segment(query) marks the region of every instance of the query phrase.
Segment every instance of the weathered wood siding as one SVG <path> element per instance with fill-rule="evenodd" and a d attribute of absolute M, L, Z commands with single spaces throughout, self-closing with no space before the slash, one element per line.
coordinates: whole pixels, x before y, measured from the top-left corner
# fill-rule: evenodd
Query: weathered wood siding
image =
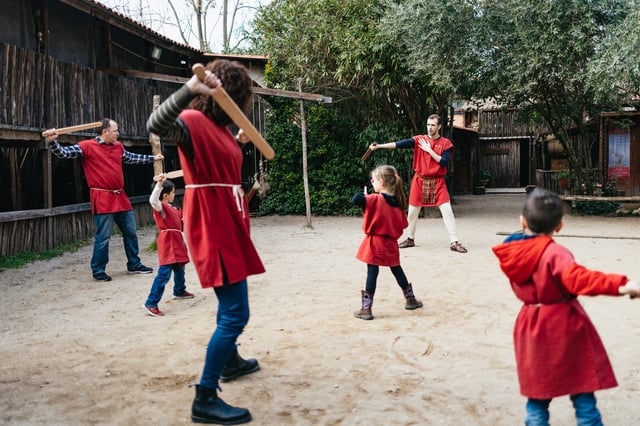
<path fill-rule="evenodd" d="M 0 99 L 0 123 L 4 128 L 17 127 L 27 129 L 43 129 L 53 127 L 64 127 L 98 120 L 105 117 L 114 118 L 119 124 L 122 138 L 144 139 L 147 134 L 145 127 L 146 121 L 152 110 L 152 100 L 154 95 L 160 95 L 161 99 L 165 99 L 178 88 L 179 84 L 141 79 L 119 77 L 72 63 L 63 62 L 49 56 L 7 44 L 0 44 L 0 89 L 4 95 Z M 32 137 L 39 140 L 40 136 L 36 133 Z"/>
<path fill-rule="evenodd" d="M 95 227 L 89 203 L 84 203 L 47 209 L 30 210 L 0 213 L 0 257 L 11 256 L 23 252 L 41 252 L 57 246 L 68 244 L 83 240 L 92 240 L 95 235 Z M 147 196 L 131 197 L 133 209 L 138 227 L 153 226 L 154 222 L 152 211 Z M 181 206 L 184 190 L 178 190 L 173 205 Z M 114 224 L 114 232 L 119 230 Z"/>

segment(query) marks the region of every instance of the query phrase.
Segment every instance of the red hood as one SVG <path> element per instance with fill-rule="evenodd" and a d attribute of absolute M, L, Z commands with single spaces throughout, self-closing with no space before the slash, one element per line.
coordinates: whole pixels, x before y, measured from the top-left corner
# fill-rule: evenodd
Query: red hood
<path fill-rule="evenodd" d="M 547 236 L 538 236 L 538 237 L 515 240 L 498 245 L 492 248 L 493 251 L 499 259 L 499 263 L 502 270 L 512 283 L 516 284 L 520 284 L 530 280 L 533 272 L 537 265 L 542 254 L 547 247 L 553 240 Z"/>

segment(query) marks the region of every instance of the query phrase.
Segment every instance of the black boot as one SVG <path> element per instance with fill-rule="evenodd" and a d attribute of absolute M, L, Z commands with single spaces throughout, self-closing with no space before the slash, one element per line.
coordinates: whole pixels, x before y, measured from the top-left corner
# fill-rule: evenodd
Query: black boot
<path fill-rule="evenodd" d="M 220 381 L 227 382 L 235 379 L 241 376 L 255 372 L 260 368 L 257 360 L 253 358 L 245 360 L 239 355 L 236 347 L 221 372 Z"/>
<path fill-rule="evenodd" d="M 252 417 L 248 409 L 233 407 L 225 403 L 222 399 L 218 397 L 216 389 L 212 388 L 206 388 L 196 384 L 196 395 L 192 405 L 192 421 L 198 423 L 214 424 L 231 425 L 247 423 L 251 421 Z"/>

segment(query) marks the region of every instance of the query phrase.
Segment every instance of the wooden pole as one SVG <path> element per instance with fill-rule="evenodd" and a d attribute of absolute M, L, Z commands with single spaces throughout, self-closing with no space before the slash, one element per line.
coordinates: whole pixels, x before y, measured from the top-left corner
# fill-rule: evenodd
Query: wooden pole
<path fill-rule="evenodd" d="M 151 146 L 152 153 L 154 156 L 162 153 L 160 137 L 153 133 L 149 133 L 149 142 Z M 163 160 L 154 160 L 154 176 L 160 175 L 163 171 Z M 156 111 L 159 106 L 160 102 L 160 95 L 153 95 L 153 111 Z"/>
<path fill-rule="evenodd" d="M 300 120 L 302 136 L 302 151 L 303 173 L 304 190 L 307 221 L 306 227 L 313 228 L 311 220 L 310 193 L 309 191 L 308 176 L 307 148 L 306 129 L 306 124 L 304 108 L 304 101 L 300 98 Z M 299 88 L 299 92 L 302 93 L 302 79 L 298 78 Z"/>

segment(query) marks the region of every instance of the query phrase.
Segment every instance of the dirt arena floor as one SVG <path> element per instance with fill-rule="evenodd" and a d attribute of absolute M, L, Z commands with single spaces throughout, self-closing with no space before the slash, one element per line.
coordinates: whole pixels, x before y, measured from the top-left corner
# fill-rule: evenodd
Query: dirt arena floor
<path fill-rule="evenodd" d="M 251 319 L 239 341 L 241 355 L 259 359 L 261 371 L 222 385 L 221 397 L 231 404 L 250 408 L 256 425 L 523 425 L 525 398 L 519 395 L 511 336 L 514 319 L 520 307 L 490 248 L 519 227 L 518 219 L 525 193 L 457 196 L 454 203 L 459 237 L 469 250 L 466 255 L 449 251 L 447 234 L 436 210 L 429 210 L 418 224 L 415 248 L 401 250 L 402 265 L 424 307 L 415 311 L 404 310 L 402 294 L 388 269 L 381 269 L 373 311 L 376 319 L 368 322 L 353 318 L 367 268 L 353 257 L 362 238 L 361 217 L 313 217 L 312 228 L 306 228 L 306 217 L 253 217 L 251 233 L 268 272 L 250 278 Z M 190 300 L 172 300 L 169 286 L 160 305 L 165 317 L 150 317 L 141 310 L 155 275 L 127 275 L 121 237 L 113 236 L 107 272 L 114 278 L 105 284 L 92 281 L 89 268 L 91 245 L 49 261 L 31 263 L 22 269 L 0 272 L 0 344 L 0 423 L 6 425 L 189 425 L 194 389 L 187 387 L 199 379 L 207 343 L 214 327 L 216 302 L 213 291 L 201 289 L 192 265 L 187 265 L 187 286 L 197 296 Z M 581 297 L 608 350 L 620 386 L 596 394 L 605 425 L 640 425 L 640 301 L 619 297 Z M 640 219 L 568 216 L 557 241 L 571 249 L 579 262 L 591 268 L 620 273 L 640 280 Z M 568 396 L 552 402 L 552 425 L 576 424 Z M 148 248 L 156 234 L 152 227 L 139 230 L 140 247 Z M 144 264 L 157 268 L 156 253 L 142 250 Z"/>

